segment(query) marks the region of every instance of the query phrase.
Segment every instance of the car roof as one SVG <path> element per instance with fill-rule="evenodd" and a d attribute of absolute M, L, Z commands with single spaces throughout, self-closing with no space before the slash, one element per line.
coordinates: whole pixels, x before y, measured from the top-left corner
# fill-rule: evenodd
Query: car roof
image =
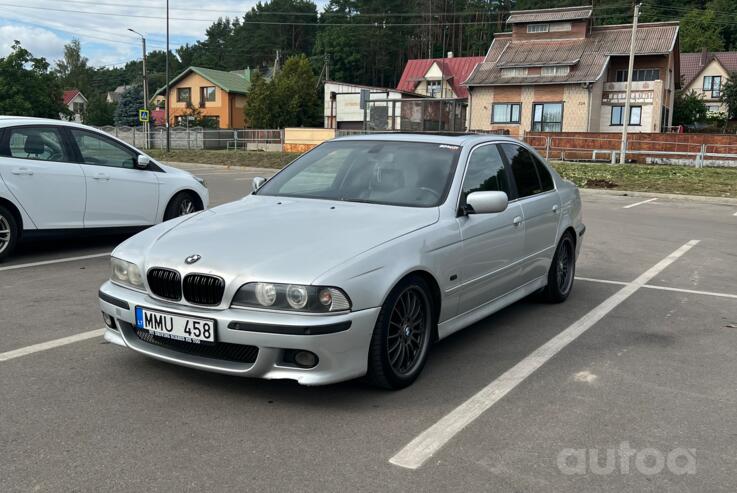
<path fill-rule="evenodd" d="M 335 141 L 395 141 L 424 143 L 443 144 L 463 146 L 474 145 L 480 143 L 493 141 L 497 142 L 501 141 L 518 142 L 520 141 L 510 137 L 496 134 L 447 134 L 437 133 L 433 134 L 421 133 L 389 132 L 385 133 L 374 133 L 334 138 Z"/>
<path fill-rule="evenodd" d="M 14 116 L 0 115 L 0 128 L 18 125 L 39 125 L 37 124 L 50 125 L 65 126 L 90 129 L 88 128 L 94 128 L 79 123 L 62 120 L 22 116 Z"/>

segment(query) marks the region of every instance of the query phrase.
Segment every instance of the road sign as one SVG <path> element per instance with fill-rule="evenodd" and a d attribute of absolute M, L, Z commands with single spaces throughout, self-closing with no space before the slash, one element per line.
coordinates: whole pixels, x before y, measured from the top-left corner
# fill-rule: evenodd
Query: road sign
<path fill-rule="evenodd" d="M 142 109 L 140 110 L 139 111 L 139 118 L 140 122 L 145 123 L 149 122 L 150 120 L 150 111 L 148 110 Z"/>

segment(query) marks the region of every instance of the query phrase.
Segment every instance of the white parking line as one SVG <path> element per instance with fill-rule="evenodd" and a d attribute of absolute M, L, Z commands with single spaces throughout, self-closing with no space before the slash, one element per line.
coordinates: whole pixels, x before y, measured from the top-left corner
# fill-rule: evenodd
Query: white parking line
<path fill-rule="evenodd" d="M 63 346 L 92 338 L 98 337 L 103 335 L 106 329 L 98 329 L 62 338 L 50 341 L 29 346 L 0 354 L 0 362 L 3 362 L 29 355 L 35 353 Z"/>
<path fill-rule="evenodd" d="M 652 198 L 643 201 L 628 205 L 623 207 L 625 209 L 631 208 L 647 203 L 652 202 L 657 200 L 657 198 Z"/>
<path fill-rule="evenodd" d="M 416 469 L 420 467 L 456 435 L 521 383 L 534 372 L 610 312 L 697 244 L 700 240 L 691 240 L 622 288 L 570 326 L 514 366 L 419 435 L 389 460 L 391 464 L 410 469 Z"/>
<path fill-rule="evenodd" d="M 647 284 L 642 286 L 643 288 L 683 293 L 717 297 L 721 297 L 733 299 L 737 299 L 737 294 L 696 290 Z M 625 282 L 591 278 L 581 277 L 576 277 L 576 280 L 590 282 L 608 284 L 625 285 L 630 284 Z"/>
<path fill-rule="evenodd" d="M 110 256 L 112 252 L 105 252 L 107 253 L 94 254 L 82 256 L 72 257 L 43 261 L 21 264 L 12 265 L 3 267 L 0 267 L 0 271 L 6 271 L 24 268 L 33 267 L 76 261 L 96 258 Z"/>

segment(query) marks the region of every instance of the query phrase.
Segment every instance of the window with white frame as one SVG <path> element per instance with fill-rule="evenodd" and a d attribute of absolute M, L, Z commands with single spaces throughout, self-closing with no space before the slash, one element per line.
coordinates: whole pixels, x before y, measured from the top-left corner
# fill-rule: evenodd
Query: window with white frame
<path fill-rule="evenodd" d="M 543 76 L 559 76 L 566 75 L 570 72 L 570 67 L 566 65 L 561 65 L 557 66 L 548 66 L 542 67 L 541 74 Z"/>
<path fill-rule="evenodd" d="M 523 77 L 528 75 L 527 67 L 516 67 L 514 68 L 502 68 L 502 77 Z"/>
<path fill-rule="evenodd" d="M 703 81 L 703 91 L 712 98 L 719 98 L 721 95 L 721 76 L 704 76 Z"/>
<path fill-rule="evenodd" d="M 503 124 L 514 123 L 520 123 L 520 109 L 521 105 L 518 103 L 493 103 L 491 123 Z"/>
<path fill-rule="evenodd" d="M 427 95 L 434 97 L 440 97 L 442 90 L 442 85 L 441 81 L 438 80 L 434 81 L 427 81 Z"/>
<path fill-rule="evenodd" d="M 528 24 L 527 27 L 527 32 L 530 33 L 545 33 L 549 32 L 550 28 L 550 24 L 546 23 L 542 23 L 538 24 Z"/>

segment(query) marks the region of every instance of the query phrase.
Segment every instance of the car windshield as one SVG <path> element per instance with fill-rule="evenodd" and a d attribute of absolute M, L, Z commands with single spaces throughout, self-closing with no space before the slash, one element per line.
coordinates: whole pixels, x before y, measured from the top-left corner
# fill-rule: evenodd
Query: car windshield
<path fill-rule="evenodd" d="M 263 195 L 310 198 L 418 207 L 431 207 L 440 205 L 447 195 L 460 152 L 460 146 L 432 143 L 363 140 L 365 141 L 336 141 L 323 144 L 299 158 L 265 184 L 257 193 Z"/>

